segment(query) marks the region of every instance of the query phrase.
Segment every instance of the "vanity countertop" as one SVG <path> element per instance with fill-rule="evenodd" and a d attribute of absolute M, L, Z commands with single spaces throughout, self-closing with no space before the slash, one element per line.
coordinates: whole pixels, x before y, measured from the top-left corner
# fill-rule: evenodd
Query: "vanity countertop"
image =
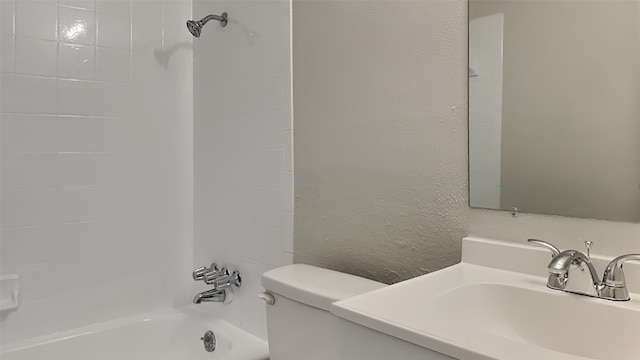
<path fill-rule="evenodd" d="M 624 266 L 632 299 L 623 303 L 572 294 L 546 288 L 549 252 L 531 246 L 499 242 L 485 239 L 465 238 L 463 244 L 463 263 L 358 296 L 334 303 L 331 310 L 337 316 L 378 331 L 461 360 L 496 359 L 538 360 L 543 359 L 566 360 L 609 360 L 613 358 L 621 360 L 638 360 L 640 350 L 640 264 L 630 262 Z M 610 259 L 592 257 L 593 262 L 600 274 Z"/>

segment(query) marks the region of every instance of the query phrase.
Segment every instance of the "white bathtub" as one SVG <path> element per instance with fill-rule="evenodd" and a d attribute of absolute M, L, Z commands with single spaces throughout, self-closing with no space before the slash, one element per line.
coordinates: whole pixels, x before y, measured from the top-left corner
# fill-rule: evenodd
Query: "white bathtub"
<path fill-rule="evenodd" d="M 49 335 L 11 344 L 3 345 L 0 354 L 2 360 L 128 360 L 252 360 L 269 360 L 268 351 L 266 342 L 219 319 L 209 319 L 207 315 L 193 306 L 166 312 L 146 314 L 129 318 L 114 320 L 66 332 Z M 214 352 L 206 352 L 200 337 L 208 330 L 212 330 L 217 338 L 217 346 Z"/>

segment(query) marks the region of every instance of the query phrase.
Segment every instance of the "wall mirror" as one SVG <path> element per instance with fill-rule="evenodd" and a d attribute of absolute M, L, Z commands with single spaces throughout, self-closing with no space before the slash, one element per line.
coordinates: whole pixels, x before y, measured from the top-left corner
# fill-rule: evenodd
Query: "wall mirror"
<path fill-rule="evenodd" d="M 549 1 L 511 0 L 499 1 L 469 0 L 469 149 L 470 207 L 509 210 L 516 208 L 522 212 L 558 215 L 640 223 L 640 0 Z"/>

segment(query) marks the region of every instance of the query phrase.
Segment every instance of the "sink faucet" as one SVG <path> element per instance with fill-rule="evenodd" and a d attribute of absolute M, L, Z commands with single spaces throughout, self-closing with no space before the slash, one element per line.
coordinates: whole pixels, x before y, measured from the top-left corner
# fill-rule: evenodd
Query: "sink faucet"
<path fill-rule="evenodd" d="M 562 290 L 575 293 L 586 293 L 586 295 L 597 297 L 598 295 L 596 290 L 599 283 L 598 275 L 588 256 L 576 250 L 567 250 L 560 253 L 552 259 L 548 266 L 549 272 L 549 280 L 548 284 L 550 288 Z M 585 266 L 590 270 L 587 274 L 584 270 Z M 571 271 L 572 276 L 568 277 Z M 577 270 L 574 273 L 573 269 Z"/>
<path fill-rule="evenodd" d="M 604 273 L 602 282 L 600 281 L 597 273 L 590 259 L 591 242 L 586 242 L 587 248 L 587 255 L 577 250 L 569 250 L 561 251 L 553 245 L 542 240 L 528 239 L 529 243 L 549 249 L 552 253 L 552 259 L 548 266 L 549 272 L 547 287 L 558 290 L 615 301 L 626 301 L 630 299 L 624 276 L 623 265 L 627 260 L 640 260 L 640 254 L 630 254 L 617 257 L 610 262 Z M 585 266 L 589 271 L 585 273 Z"/>

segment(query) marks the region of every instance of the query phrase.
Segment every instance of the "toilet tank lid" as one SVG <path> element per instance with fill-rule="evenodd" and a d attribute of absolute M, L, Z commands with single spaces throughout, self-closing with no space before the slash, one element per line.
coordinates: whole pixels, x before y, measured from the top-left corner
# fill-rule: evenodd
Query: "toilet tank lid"
<path fill-rule="evenodd" d="M 298 302 L 328 311 L 331 303 L 388 286 L 379 282 L 348 274 L 304 264 L 293 264 L 271 270 L 264 273 L 262 277 L 262 286 L 269 291 L 273 292 Z"/>

